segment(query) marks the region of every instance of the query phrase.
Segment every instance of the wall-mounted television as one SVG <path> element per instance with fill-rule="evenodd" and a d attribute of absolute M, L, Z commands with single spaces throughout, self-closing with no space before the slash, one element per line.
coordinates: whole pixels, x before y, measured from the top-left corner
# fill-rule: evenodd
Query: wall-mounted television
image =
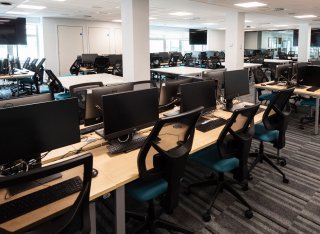
<path fill-rule="evenodd" d="M 27 43 L 26 28 L 26 19 L 24 18 L 4 18 L 0 17 L 0 44 L 5 45 L 26 45 Z"/>
<path fill-rule="evenodd" d="M 207 30 L 201 29 L 189 29 L 189 44 L 192 45 L 206 45 L 207 43 Z"/>

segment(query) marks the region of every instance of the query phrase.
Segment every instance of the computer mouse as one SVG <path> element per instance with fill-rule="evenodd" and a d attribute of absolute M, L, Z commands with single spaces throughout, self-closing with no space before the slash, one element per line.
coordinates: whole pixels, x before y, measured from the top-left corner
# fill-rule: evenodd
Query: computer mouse
<path fill-rule="evenodd" d="M 94 168 L 92 170 L 92 178 L 96 177 L 98 174 L 98 170 Z"/>

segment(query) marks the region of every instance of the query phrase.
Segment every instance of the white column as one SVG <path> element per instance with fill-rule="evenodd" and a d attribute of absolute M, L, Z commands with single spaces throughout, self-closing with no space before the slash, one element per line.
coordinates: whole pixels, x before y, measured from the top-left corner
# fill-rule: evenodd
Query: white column
<path fill-rule="evenodd" d="M 298 48 L 298 61 L 301 62 L 308 62 L 308 61 L 310 57 L 310 50 L 311 32 L 311 27 L 308 23 L 299 25 L 299 29 Z"/>
<path fill-rule="evenodd" d="M 123 72 L 123 77 L 125 81 L 129 82 L 133 81 L 146 80 L 150 80 L 150 68 L 149 41 L 149 0 L 121 0 L 121 8 L 122 30 Z"/>
<path fill-rule="evenodd" d="M 240 12 L 228 12 L 226 16 L 226 22 L 225 55 L 225 66 L 229 71 L 232 70 L 243 69 L 244 57 L 244 38 L 245 14 Z"/>

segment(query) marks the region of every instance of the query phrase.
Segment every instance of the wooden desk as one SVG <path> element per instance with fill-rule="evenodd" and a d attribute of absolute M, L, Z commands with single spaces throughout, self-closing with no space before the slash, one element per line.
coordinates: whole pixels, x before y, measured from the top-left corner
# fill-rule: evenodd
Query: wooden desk
<path fill-rule="evenodd" d="M 101 82 L 105 85 L 115 84 L 124 83 L 124 79 L 121 77 L 106 73 L 102 73 L 98 74 L 84 75 L 74 76 L 70 76 L 60 77 L 58 78 L 61 82 L 64 88 L 68 89 L 73 85 L 90 82 Z"/>
<path fill-rule="evenodd" d="M 318 132 L 319 126 L 319 106 L 320 92 L 319 88 L 317 91 L 313 92 L 307 91 L 307 89 L 311 86 L 305 86 L 305 88 L 295 88 L 294 93 L 300 95 L 304 95 L 311 96 L 315 98 L 316 98 L 316 105 L 315 112 L 316 110 L 315 117 L 315 125 L 314 132 L 317 136 Z M 274 85 L 269 85 L 267 84 L 271 82 L 265 82 L 267 83 L 256 84 L 253 86 L 257 89 L 264 89 L 274 91 L 278 91 L 283 90 L 287 88 L 286 86 Z M 254 100 L 255 103 L 257 99 L 257 91 L 255 91 Z"/>
<path fill-rule="evenodd" d="M 115 191 L 116 199 L 115 203 L 116 219 L 115 223 L 116 229 L 116 233 L 125 233 L 125 186 L 126 184 L 139 178 L 137 163 L 137 160 L 139 149 L 127 153 L 116 155 L 112 155 L 108 153 L 106 147 L 102 146 L 89 151 L 93 154 L 93 167 L 97 169 L 99 172 L 98 176 L 92 179 L 90 195 L 90 201 L 93 201 L 97 198 L 111 191 Z M 196 152 L 209 146 L 216 143 L 223 126 L 204 133 L 196 130 L 193 145 L 191 152 L 192 153 Z M 74 146 L 70 146 L 71 148 L 66 147 L 61 149 L 53 154 L 45 158 L 44 163 L 51 162 L 56 159 L 60 159 L 62 154 L 63 155 L 71 149 L 78 148 Z M 216 110 L 214 113 L 215 116 L 225 118 L 231 118 L 232 113 L 221 110 Z M 263 113 L 256 115 L 254 119 L 255 123 L 261 122 Z M 30 223 L 27 218 L 30 215 L 35 214 L 32 212 L 24 215 L 24 222 Z M 21 220 L 19 225 L 23 226 L 23 220 Z M 91 137 L 96 137 L 96 134 L 91 134 Z M 65 203 L 61 207 L 62 210 L 67 203 Z M 94 207 L 94 202 L 92 202 L 92 206 Z M 55 203 L 55 209 L 58 209 Z M 70 156 L 75 158 L 76 156 Z M 93 207 L 93 213 L 95 212 Z M 39 218 L 40 215 L 36 217 Z M 53 205 L 51 204 L 47 206 Z"/>
<path fill-rule="evenodd" d="M 25 70 L 16 70 L 13 75 L 0 75 L 0 79 L 7 80 L 16 81 L 17 83 L 17 96 L 19 96 L 19 87 L 20 79 L 31 78 L 33 77 L 35 73 L 33 71 Z"/>

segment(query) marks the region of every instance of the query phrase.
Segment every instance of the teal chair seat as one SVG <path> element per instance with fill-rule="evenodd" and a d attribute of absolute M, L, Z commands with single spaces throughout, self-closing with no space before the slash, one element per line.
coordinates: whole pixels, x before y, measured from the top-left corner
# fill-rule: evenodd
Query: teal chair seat
<path fill-rule="evenodd" d="M 69 93 L 57 93 L 55 94 L 54 95 L 54 99 L 57 100 L 64 100 L 70 98 L 71 98 L 71 94 Z"/>
<path fill-rule="evenodd" d="M 261 141 L 266 142 L 271 142 L 276 141 L 279 137 L 279 131 L 277 130 L 267 130 L 264 125 L 263 123 L 258 123 L 260 124 L 255 125 L 255 133 L 254 138 Z"/>
<path fill-rule="evenodd" d="M 310 99 L 305 99 L 301 100 L 300 105 L 308 106 L 311 107 L 315 107 L 316 105 L 316 99 L 314 98 L 308 98 Z"/>
<path fill-rule="evenodd" d="M 39 85 L 39 90 L 40 94 L 45 93 L 50 93 L 50 90 L 48 85 L 41 85 L 40 87 Z"/>
<path fill-rule="evenodd" d="M 272 96 L 273 98 L 273 93 L 264 93 L 266 94 L 261 94 L 258 98 L 259 101 L 267 101 L 271 100 Z"/>
<path fill-rule="evenodd" d="M 163 179 L 159 179 L 159 180 L 148 182 L 150 183 L 142 182 L 139 180 L 133 182 L 126 186 L 126 188 L 128 192 L 134 199 L 138 201 L 143 202 L 149 201 L 157 197 L 158 197 L 166 192 L 168 187 L 168 182 Z"/>
<path fill-rule="evenodd" d="M 223 159 L 219 157 L 217 147 L 215 144 L 214 146 L 210 146 L 205 149 L 193 154 L 190 159 L 199 163 L 206 167 L 211 169 L 219 173 L 223 173 L 228 172 L 238 167 L 239 167 L 239 159 L 236 157 L 225 158 Z"/>
<path fill-rule="evenodd" d="M 31 78 L 22 78 L 24 79 L 20 79 L 19 82 L 21 84 L 32 84 L 30 85 L 34 84 L 34 80 Z"/>

